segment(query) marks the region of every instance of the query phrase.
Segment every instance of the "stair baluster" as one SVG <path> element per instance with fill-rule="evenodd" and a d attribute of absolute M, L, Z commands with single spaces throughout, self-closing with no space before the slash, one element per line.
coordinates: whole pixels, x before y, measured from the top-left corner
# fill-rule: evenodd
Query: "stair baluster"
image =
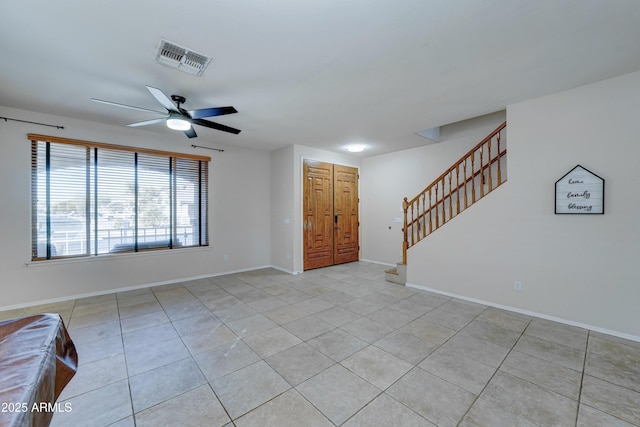
<path fill-rule="evenodd" d="M 404 219 L 404 235 L 402 264 L 406 265 L 407 250 L 413 246 L 459 214 L 487 194 L 505 182 L 503 167 L 501 160 L 506 154 L 506 149 L 501 151 L 502 132 L 506 127 L 506 121 L 490 134 L 455 163 L 414 198 L 410 200 L 405 197 L 403 201 Z M 493 162 L 497 162 L 495 188 L 492 166 Z M 495 137 L 496 143 L 495 155 L 492 152 L 492 142 Z M 480 197 L 476 200 L 476 186 L 479 186 Z M 475 163 L 477 155 L 480 164 L 477 171 Z M 471 169 L 470 174 L 466 173 L 469 160 Z M 462 206 L 460 199 L 460 191 L 464 192 Z M 469 185 L 471 192 L 471 204 L 468 199 Z M 462 166 L 462 182 L 460 182 L 460 166 Z M 457 208 L 453 209 L 455 195 Z M 455 188 L 453 176 L 455 172 Z M 446 204 L 448 198 L 448 210 Z"/>

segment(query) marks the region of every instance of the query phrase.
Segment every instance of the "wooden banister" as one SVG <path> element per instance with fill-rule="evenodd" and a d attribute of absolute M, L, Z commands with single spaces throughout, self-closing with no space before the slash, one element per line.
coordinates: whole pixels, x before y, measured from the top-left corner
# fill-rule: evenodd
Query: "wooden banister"
<path fill-rule="evenodd" d="M 507 127 L 505 121 L 439 176 L 421 192 L 409 201 L 406 196 L 403 201 L 404 219 L 403 235 L 404 233 L 402 262 L 406 265 L 408 249 L 414 245 L 506 181 L 504 166 L 501 161 L 506 155 L 506 147 L 500 133 Z M 479 191 L 479 198 L 476 197 L 476 187 Z M 459 194 L 463 191 L 462 203 Z M 467 171 L 470 165 L 471 172 Z M 470 200 L 468 194 L 470 190 Z"/>
<path fill-rule="evenodd" d="M 471 149 L 465 154 L 456 162 L 448 169 L 437 178 L 420 193 L 412 199 L 407 202 L 410 204 L 414 202 L 420 197 L 420 195 L 427 192 L 429 188 L 434 186 L 434 184 L 442 179 L 449 173 L 453 170 L 455 170 L 457 165 L 461 164 L 470 157 L 489 140 L 496 135 L 506 127 L 506 122 L 504 122 L 483 140 Z"/>

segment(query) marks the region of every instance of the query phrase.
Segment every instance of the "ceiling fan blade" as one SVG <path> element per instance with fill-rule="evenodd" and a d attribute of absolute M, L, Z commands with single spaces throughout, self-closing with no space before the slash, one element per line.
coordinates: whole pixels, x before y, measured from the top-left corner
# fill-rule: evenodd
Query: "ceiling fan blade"
<path fill-rule="evenodd" d="M 192 126 L 191 128 L 187 129 L 189 130 L 184 131 L 184 134 L 189 138 L 194 138 L 198 136 Z"/>
<path fill-rule="evenodd" d="M 193 119 L 223 115 L 237 113 L 237 110 L 232 106 L 225 107 L 220 107 L 206 108 L 187 111 Z"/>
<path fill-rule="evenodd" d="M 170 98 L 165 95 L 162 91 L 156 88 L 150 86 L 146 86 L 150 92 L 159 103 L 169 111 L 178 112 L 176 105 L 172 102 Z"/>
<path fill-rule="evenodd" d="M 126 108 L 134 110 L 142 111 L 147 112 L 151 112 L 160 114 L 164 114 L 164 112 L 138 107 L 107 101 L 94 98 L 91 98 L 92 101 L 109 105 Z"/>
<path fill-rule="evenodd" d="M 241 130 L 230 127 L 213 122 L 202 119 L 193 119 L 190 121 L 194 124 L 196 124 L 210 128 L 235 134 L 240 134 Z"/>
<path fill-rule="evenodd" d="M 167 117 L 161 117 L 163 118 L 158 118 L 139 122 L 133 123 L 126 125 L 129 127 L 135 127 L 148 125 L 165 122 Z"/>

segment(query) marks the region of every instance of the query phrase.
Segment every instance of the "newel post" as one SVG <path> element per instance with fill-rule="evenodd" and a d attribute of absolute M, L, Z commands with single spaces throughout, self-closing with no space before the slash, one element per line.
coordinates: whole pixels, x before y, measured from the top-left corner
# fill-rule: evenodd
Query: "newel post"
<path fill-rule="evenodd" d="M 409 205 L 407 197 L 405 197 L 403 202 L 404 220 L 403 235 L 404 233 L 403 248 L 402 262 L 405 266 L 407 263 L 407 251 L 409 246 L 408 239 L 408 225 L 407 221 L 408 209 Z"/>

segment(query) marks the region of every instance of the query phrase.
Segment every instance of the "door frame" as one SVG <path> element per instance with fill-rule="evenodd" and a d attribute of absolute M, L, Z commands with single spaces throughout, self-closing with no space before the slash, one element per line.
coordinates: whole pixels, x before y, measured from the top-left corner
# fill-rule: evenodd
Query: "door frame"
<path fill-rule="evenodd" d="M 298 274 L 304 272 L 304 225 L 304 212 L 303 208 L 304 200 L 304 182 L 305 178 L 304 173 L 304 164 L 305 160 L 323 162 L 357 169 L 358 173 L 358 223 L 360 224 L 358 227 L 358 258 L 361 259 L 362 249 L 362 236 L 361 217 L 362 213 L 360 196 L 361 192 L 361 184 L 360 175 L 361 169 L 360 165 L 357 165 L 336 161 L 332 159 L 322 159 L 322 156 L 318 157 L 300 156 L 299 171 L 299 197 L 297 209 L 299 210 L 298 220 L 299 228 L 299 246 L 300 250 L 298 257 L 300 264 L 296 268 Z"/>

